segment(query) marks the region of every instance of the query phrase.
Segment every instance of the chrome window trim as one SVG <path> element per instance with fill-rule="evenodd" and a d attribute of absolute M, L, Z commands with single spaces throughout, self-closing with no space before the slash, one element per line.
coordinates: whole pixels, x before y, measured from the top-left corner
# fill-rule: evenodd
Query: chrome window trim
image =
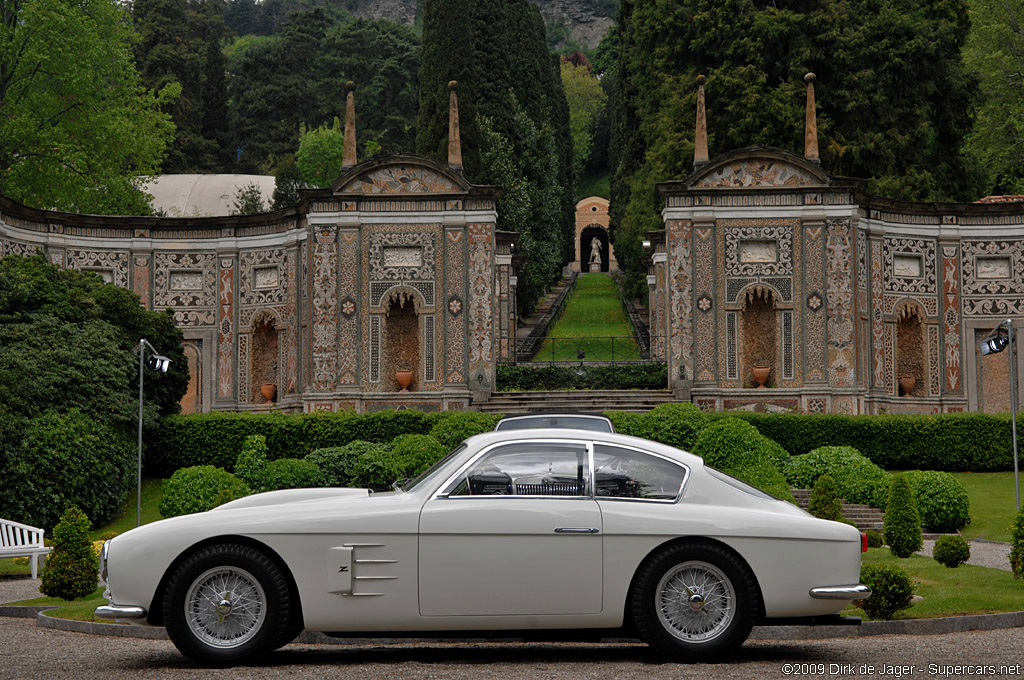
<path fill-rule="evenodd" d="M 603 442 L 595 442 L 603 446 L 616 447 L 637 452 L 641 454 L 658 458 L 683 469 L 683 478 L 679 490 L 673 499 L 636 498 L 605 496 L 595 496 L 595 500 L 601 501 L 624 502 L 656 503 L 661 504 L 674 504 L 681 501 L 691 474 L 691 468 L 686 464 L 659 453 L 638 448 L 638 447 L 626 444 Z M 591 449 L 592 480 L 594 475 L 593 466 L 594 451 Z"/>
<path fill-rule="evenodd" d="M 576 439 L 546 438 L 539 439 L 508 441 L 494 443 L 481 449 L 465 463 L 443 483 L 439 485 L 432 497 L 436 499 L 489 498 L 554 499 L 580 501 L 578 500 L 594 500 L 593 471 L 593 441 Z M 589 477 L 586 481 L 587 493 L 581 496 L 536 495 L 474 495 L 470 494 L 454 496 L 450 495 L 453 487 L 467 471 L 483 457 L 499 447 L 528 444 L 565 444 L 581 446 L 587 450 Z"/>

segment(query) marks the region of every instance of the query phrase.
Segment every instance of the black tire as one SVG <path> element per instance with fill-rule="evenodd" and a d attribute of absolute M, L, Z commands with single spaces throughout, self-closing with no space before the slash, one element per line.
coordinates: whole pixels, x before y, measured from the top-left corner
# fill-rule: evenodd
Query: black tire
<path fill-rule="evenodd" d="M 748 566 L 730 550 L 716 543 L 703 541 L 665 546 L 652 553 L 637 572 L 631 597 L 631 606 L 635 626 L 641 638 L 657 650 L 672 659 L 688 661 L 705 661 L 717 658 L 739 647 L 747 639 L 760 608 L 760 596 L 756 581 Z"/>
<path fill-rule="evenodd" d="M 286 576 L 274 561 L 255 548 L 238 544 L 224 544 L 204 547 L 185 558 L 175 569 L 168 582 L 163 601 L 164 621 L 169 637 L 182 654 L 201 665 L 225 666 L 252 662 L 289 641 L 288 635 L 294 633 L 297 618 Z M 220 607 L 210 597 L 220 597 Z"/>

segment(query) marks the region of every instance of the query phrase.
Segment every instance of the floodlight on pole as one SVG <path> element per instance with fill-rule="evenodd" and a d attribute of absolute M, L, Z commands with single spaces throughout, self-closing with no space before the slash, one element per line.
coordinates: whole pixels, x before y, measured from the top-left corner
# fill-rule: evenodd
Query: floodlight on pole
<path fill-rule="evenodd" d="M 1021 507 L 1020 496 L 1017 427 L 1016 419 L 1017 407 L 1017 395 L 1014 332 L 1011 318 L 1002 322 L 987 336 L 980 341 L 979 348 L 982 355 L 987 355 L 1001 352 L 1008 347 L 1010 402 L 1015 487 L 1016 497 L 1016 508 L 1018 513 Z"/>
<path fill-rule="evenodd" d="M 172 363 L 170 359 L 157 353 L 155 348 L 144 338 L 139 341 L 135 351 L 139 354 L 139 385 L 138 398 L 139 402 L 138 421 L 137 475 L 137 526 L 141 526 L 141 491 L 142 469 L 142 448 L 144 385 L 144 368 L 148 365 L 151 369 L 166 373 Z M 150 350 L 150 357 L 146 358 L 146 348 Z"/>

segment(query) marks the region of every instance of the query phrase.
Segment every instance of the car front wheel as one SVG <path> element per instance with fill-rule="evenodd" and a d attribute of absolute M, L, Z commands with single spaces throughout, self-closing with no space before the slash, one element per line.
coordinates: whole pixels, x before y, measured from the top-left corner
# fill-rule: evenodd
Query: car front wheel
<path fill-rule="evenodd" d="M 204 547 L 185 558 L 176 568 L 168 582 L 163 604 L 165 626 L 172 641 L 185 656 L 202 664 L 218 666 L 249 662 L 287 642 L 287 637 L 294 629 L 294 615 L 288 581 L 276 563 L 261 552 L 247 545 L 225 544 Z"/>
<path fill-rule="evenodd" d="M 740 646 L 749 634 L 759 609 L 759 592 L 753 575 L 745 563 L 723 546 L 709 542 L 667 546 L 652 554 L 638 572 L 632 598 L 634 622 L 642 638 L 667 656 L 684 660 L 706 660 L 715 658 Z"/>

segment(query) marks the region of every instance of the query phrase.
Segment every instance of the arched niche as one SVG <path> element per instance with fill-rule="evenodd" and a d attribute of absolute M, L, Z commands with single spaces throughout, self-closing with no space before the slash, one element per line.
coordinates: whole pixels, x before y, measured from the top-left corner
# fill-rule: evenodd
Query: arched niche
<path fill-rule="evenodd" d="M 421 368 L 420 300 L 416 292 L 406 288 L 397 288 L 390 291 L 383 305 L 385 311 L 382 354 L 382 381 L 385 391 L 400 391 L 401 387 L 396 377 L 396 370 L 411 370 L 413 374 L 412 382 L 408 389 L 413 392 L 421 389 L 423 378 Z"/>
<path fill-rule="evenodd" d="M 921 306 L 916 302 L 904 300 L 893 309 L 896 320 L 896 375 L 895 388 L 898 396 L 917 397 L 927 396 L 927 367 L 928 363 L 926 333 L 924 320 L 925 314 Z"/>
<path fill-rule="evenodd" d="M 769 371 L 764 383 L 765 387 L 778 387 L 780 377 L 779 363 L 780 329 L 778 304 L 779 298 L 778 293 L 768 286 L 756 284 L 747 288 L 742 292 L 739 324 L 740 328 L 739 340 L 740 376 L 742 387 L 755 388 L 759 386 L 754 376 L 754 368 L 767 367 Z"/>
<path fill-rule="evenodd" d="M 608 229 L 596 224 L 592 224 L 583 228 L 580 233 L 579 251 L 580 255 L 580 271 L 589 272 L 593 249 L 593 240 L 598 239 L 600 246 L 600 261 L 601 267 L 600 271 L 609 272 L 609 257 L 610 253 Z"/>
<path fill-rule="evenodd" d="M 181 412 L 185 414 L 201 413 L 203 409 L 202 402 L 202 340 L 184 340 L 183 349 L 189 372 L 189 381 L 187 389 L 180 402 Z"/>
<path fill-rule="evenodd" d="M 263 311 L 255 315 L 252 321 L 250 365 L 250 403 L 263 404 L 276 402 L 281 392 L 279 362 L 280 333 L 283 329 L 275 314 L 267 311 Z M 272 389 L 263 387 L 273 385 Z"/>

